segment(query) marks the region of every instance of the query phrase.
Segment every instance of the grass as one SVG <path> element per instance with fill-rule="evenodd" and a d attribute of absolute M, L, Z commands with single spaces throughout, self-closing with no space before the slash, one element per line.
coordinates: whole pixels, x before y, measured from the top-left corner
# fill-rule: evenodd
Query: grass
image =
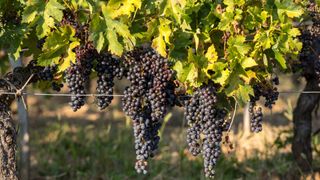
<path fill-rule="evenodd" d="M 187 151 L 184 136 L 184 131 L 179 128 L 169 126 L 165 128 L 159 150 L 157 156 L 150 160 L 149 175 L 138 175 L 134 170 L 135 156 L 133 142 L 132 130 L 123 123 L 112 123 L 101 125 L 89 124 L 83 125 L 74 123 L 58 121 L 53 121 L 31 132 L 32 164 L 31 179 L 134 179 L 179 179 L 183 180 L 200 179 L 205 179 L 202 172 L 202 157 L 192 157 Z M 268 179 L 276 177 L 288 179 L 286 177 L 297 177 L 301 176 L 290 154 L 283 154 L 276 152 L 265 154 L 257 154 L 243 161 L 239 161 L 233 153 L 225 154 L 219 161 L 216 170 L 216 179 Z"/>

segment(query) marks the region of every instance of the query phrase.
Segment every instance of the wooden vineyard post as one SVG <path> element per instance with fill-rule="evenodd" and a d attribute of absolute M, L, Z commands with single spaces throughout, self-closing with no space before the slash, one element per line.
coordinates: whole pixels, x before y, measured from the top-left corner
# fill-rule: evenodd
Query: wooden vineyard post
<path fill-rule="evenodd" d="M 19 141 L 17 142 L 20 142 L 18 146 L 20 154 L 20 162 L 18 167 L 19 169 L 19 175 L 20 179 L 28 180 L 29 178 L 30 154 L 29 156 L 29 152 L 30 150 L 29 147 L 29 142 L 28 121 L 28 114 L 24 102 L 21 101 L 21 99 L 18 99 L 17 104 L 18 108 L 19 128 L 19 133 L 18 131 L 19 137 Z M 12 59 L 14 58 L 10 58 L 10 63 L 13 69 L 17 67 L 23 67 L 21 57 L 17 60 Z M 26 103 L 27 98 L 25 94 L 23 97 Z"/>
<path fill-rule="evenodd" d="M 243 113 L 243 128 L 244 136 L 246 136 L 250 135 L 250 121 L 249 108 L 249 104 L 248 102 L 244 108 Z"/>

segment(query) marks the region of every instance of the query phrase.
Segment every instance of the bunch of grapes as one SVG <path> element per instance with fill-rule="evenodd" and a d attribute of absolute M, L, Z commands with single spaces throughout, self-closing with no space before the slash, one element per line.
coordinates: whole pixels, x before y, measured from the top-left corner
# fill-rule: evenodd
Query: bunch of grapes
<path fill-rule="evenodd" d="M 257 133 L 262 131 L 262 123 L 263 117 L 262 108 L 260 107 L 256 107 L 256 103 L 254 102 L 250 102 L 249 104 L 249 108 L 250 122 L 251 131 Z"/>
<path fill-rule="evenodd" d="M 82 69 L 82 73 L 84 77 L 86 80 L 90 78 L 89 77 L 92 71 L 93 65 L 94 60 L 98 58 L 98 56 L 99 56 L 97 51 L 92 43 L 86 43 L 85 45 L 77 47 L 75 50 L 76 54 L 76 58 L 77 60 L 80 64 Z"/>
<path fill-rule="evenodd" d="M 264 97 L 265 101 L 264 106 L 270 109 L 272 109 L 272 107 L 278 99 L 279 95 L 279 93 L 277 89 L 278 88 L 273 86 L 278 85 L 279 85 L 279 79 L 280 78 L 276 77 L 271 80 L 271 82 L 258 83 L 253 85 L 254 92 L 254 96 L 250 96 L 249 109 L 250 121 L 251 131 L 257 133 L 262 131 L 262 124 L 263 118 L 262 107 L 257 106 L 257 101 L 259 101 L 260 97 Z"/>
<path fill-rule="evenodd" d="M 113 58 L 112 55 L 108 54 L 102 54 L 97 60 L 98 60 L 98 62 L 95 68 L 96 71 L 98 76 L 97 84 L 97 88 L 96 89 L 98 94 L 106 94 L 106 96 L 98 96 L 96 99 L 97 104 L 100 110 L 105 109 L 111 102 L 113 98 L 112 93 L 113 95 L 114 77 L 121 79 L 123 75 L 124 70 L 120 63 L 119 59 Z"/>
<path fill-rule="evenodd" d="M 169 68 L 168 60 L 162 57 L 152 49 L 148 48 L 136 48 L 136 49 L 124 55 L 124 65 L 126 78 L 130 81 L 131 85 L 125 89 L 124 96 L 122 100 L 123 104 L 123 109 L 128 116 L 132 119 L 135 139 L 136 159 L 136 170 L 140 173 L 147 173 L 147 161 L 149 157 L 152 157 L 157 149 L 160 138 L 158 132 L 161 126 L 161 122 L 165 115 L 168 105 L 172 104 L 174 95 L 174 91 L 168 91 L 172 87 L 173 71 Z"/>
<path fill-rule="evenodd" d="M 54 80 L 55 74 L 56 74 L 58 69 L 56 65 L 47 66 L 43 67 L 44 66 L 38 66 L 36 61 L 34 60 L 31 60 L 27 66 L 27 69 L 31 71 L 31 74 L 34 74 L 32 81 L 32 82 L 43 81 L 47 81 L 51 82 L 51 85 L 52 89 L 59 92 L 63 86 L 63 84 L 61 83 L 59 83 Z"/>
<path fill-rule="evenodd" d="M 308 12 L 310 17 L 311 22 L 312 20 L 312 25 L 310 25 L 306 28 L 301 28 L 301 34 L 300 39 L 303 44 L 302 49 L 300 55 L 300 67 L 301 65 L 303 71 L 302 75 L 307 79 L 311 79 L 315 78 L 319 81 L 318 85 L 320 86 L 320 59 L 319 55 L 320 43 L 320 18 L 319 7 L 315 2 L 311 1 L 310 1 L 307 7 Z"/>
<path fill-rule="evenodd" d="M 71 96 L 71 102 L 69 103 L 73 110 L 74 111 L 76 111 L 82 107 L 85 103 L 85 97 L 80 95 L 86 94 L 85 93 L 85 89 L 84 82 L 85 84 L 85 79 L 82 72 L 84 72 L 79 64 L 71 64 L 71 66 L 67 69 L 66 76 L 66 81 L 68 85 L 69 91 L 70 93 L 74 95 L 75 96 Z"/>
<path fill-rule="evenodd" d="M 222 133 L 227 130 L 225 118 L 227 114 L 227 111 L 216 106 L 217 98 L 216 94 L 216 90 L 213 84 L 209 83 L 208 85 L 204 85 L 195 91 L 191 99 L 186 103 L 185 108 L 185 117 L 190 127 L 188 128 L 187 133 L 187 140 L 190 152 L 195 156 L 202 153 L 204 160 L 204 168 L 206 177 L 214 178 L 215 172 L 214 168 L 219 157 L 221 153 L 221 149 Z M 203 139 L 201 139 L 201 135 L 203 135 Z"/>
<path fill-rule="evenodd" d="M 75 111 L 76 111 L 82 107 L 85 103 L 85 101 L 86 97 L 82 95 L 86 94 L 85 87 L 86 83 L 88 83 L 93 66 L 93 62 L 97 57 L 98 56 L 97 52 L 92 44 L 93 43 L 88 43 L 83 46 L 77 47 L 75 51 L 76 53 L 76 63 L 71 65 L 66 71 L 66 81 L 68 85 L 69 91 L 70 93 L 74 95 L 75 96 L 71 96 L 71 100 L 70 104 L 74 112 Z"/>

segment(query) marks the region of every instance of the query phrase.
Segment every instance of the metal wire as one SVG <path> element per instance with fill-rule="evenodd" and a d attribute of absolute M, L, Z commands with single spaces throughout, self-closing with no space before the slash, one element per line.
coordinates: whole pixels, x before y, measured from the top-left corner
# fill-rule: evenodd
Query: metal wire
<path fill-rule="evenodd" d="M 66 97 L 76 96 L 81 97 L 93 97 L 91 96 L 98 97 L 122 97 L 125 95 L 121 94 L 96 94 L 92 93 L 86 94 L 79 94 L 61 93 L 50 93 L 32 92 L 34 93 L 27 92 L 23 92 L 20 94 L 24 95 L 37 96 L 43 96 Z M 320 94 L 320 91 L 281 91 L 283 92 L 278 92 L 281 94 Z M 0 95 L 16 95 L 16 92 L 0 91 Z M 189 97 L 190 96 L 182 95 L 185 97 Z"/>

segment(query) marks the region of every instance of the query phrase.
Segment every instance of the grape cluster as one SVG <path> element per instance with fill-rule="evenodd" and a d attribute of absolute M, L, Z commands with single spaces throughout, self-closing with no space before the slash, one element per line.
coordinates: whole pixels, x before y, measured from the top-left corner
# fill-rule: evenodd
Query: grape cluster
<path fill-rule="evenodd" d="M 70 93 L 74 95 L 75 96 L 71 96 L 71 102 L 69 103 L 73 110 L 74 111 L 76 111 L 82 107 L 85 103 L 85 97 L 80 95 L 86 94 L 85 93 L 85 89 L 84 82 L 85 84 L 85 79 L 82 72 L 84 72 L 79 64 L 71 64 L 71 66 L 67 69 L 66 76 L 66 80 L 69 90 Z"/>
<path fill-rule="evenodd" d="M 105 94 L 109 96 L 98 96 L 96 99 L 97 104 L 100 110 L 105 109 L 111 102 L 113 98 L 112 93 L 113 95 L 114 77 L 121 79 L 123 75 L 124 71 L 124 70 L 120 63 L 119 59 L 117 59 L 113 58 L 110 54 L 104 54 L 97 58 L 98 62 L 95 68 L 96 71 L 98 76 L 97 84 L 97 88 L 96 89 L 98 94 Z"/>
<path fill-rule="evenodd" d="M 279 93 L 277 89 L 277 87 L 273 87 L 273 83 L 274 84 L 278 83 L 279 80 L 275 80 L 274 82 L 272 79 L 272 83 L 265 83 L 264 82 L 265 86 L 262 85 L 262 82 L 261 84 L 257 84 L 253 85 L 254 93 L 254 97 L 251 97 L 251 101 L 254 102 L 258 101 L 259 100 L 261 96 L 265 98 L 265 107 L 269 108 L 271 109 L 272 107 L 278 99 L 279 95 Z"/>
<path fill-rule="evenodd" d="M 320 43 L 320 17 L 319 6 L 314 2 L 310 1 L 307 7 L 308 12 L 310 16 L 310 20 L 312 21 L 312 25 L 310 25 L 306 28 L 301 29 L 301 34 L 300 39 L 303 44 L 302 49 L 300 55 L 300 66 L 302 66 L 303 73 L 302 74 L 306 79 L 310 79 L 315 78 L 318 80 L 318 86 L 320 86 L 320 59 L 319 55 Z"/>
<path fill-rule="evenodd" d="M 85 45 L 78 47 L 75 50 L 76 54 L 76 58 L 77 60 L 80 64 L 82 68 L 82 73 L 84 77 L 86 80 L 90 78 L 89 77 L 92 71 L 93 65 L 94 60 L 98 58 L 98 53 L 92 43 L 86 43 Z"/>
<path fill-rule="evenodd" d="M 32 82 L 43 81 L 47 81 L 51 82 L 51 85 L 52 89 L 59 92 L 63 86 L 63 84 L 58 82 L 54 81 L 54 77 L 57 72 L 58 69 L 56 65 L 41 67 L 43 66 L 38 66 L 36 61 L 34 60 L 31 60 L 27 66 L 27 70 L 28 68 L 34 76 L 32 80 Z"/>
<path fill-rule="evenodd" d="M 227 116 L 227 111 L 223 109 L 219 109 L 216 105 L 217 99 L 215 86 L 211 83 L 207 85 L 204 85 L 200 88 L 196 90 L 191 99 L 186 103 L 185 108 L 185 117 L 190 127 L 188 128 L 187 133 L 187 142 L 189 147 L 189 151 L 195 156 L 202 153 L 204 160 L 204 169 L 206 177 L 214 178 L 215 172 L 214 168 L 219 157 L 221 153 L 221 149 L 222 133 L 227 130 L 228 124 L 225 120 L 226 114 Z M 201 139 L 201 134 L 203 135 L 203 139 Z"/>
<path fill-rule="evenodd" d="M 166 107 L 172 104 L 174 95 L 172 89 L 173 70 L 170 70 L 168 60 L 162 57 L 152 49 L 148 48 L 136 48 L 136 49 L 123 55 L 126 78 L 130 81 L 131 85 L 127 87 L 124 92 L 124 96 L 122 100 L 124 112 L 133 120 L 134 135 L 135 139 L 136 160 L 136 170 L 140 173 L 147 173 L 147 161 L 149 157 L 152 157 L 157 149 L 160 138 L 158 132 L 161 126 L 161 122 L 166 113 Z"/>
<path fill-rule="evenodd" d="M 39 80 L 48 81 L 52 81 L 54 78 L 54 76 L 57 71 L 57 66 L 55 65 L 51 65 L 53 66 L 46 66 L 42 68 L 44 69 L 37 74 L 39 78 Z"/>
<path fill-rule="evenodd" d="M 260 107 L 256 108 L 255 102 L 250 102 L 249 106 L 250 122 L 251 131 L 257 133 L 262 131 L 262 123 L 263 117 L 262 108 Z"/>
<path fill-rule="evenodd" d="M 272 109 L 272 107 L 278 99 L 279 95 L 279 93 L 276 86 L 275 88 L 274 85 L 279 85 L 279 79 L 280 78 L 276 77 L 271 80 L 271 82 L 257 83 L 253 85 L 254 92 L 254 96 L 250 96 L 249 108 L 250 122 L 251 131 L 257 133 L 262 131 L 262 124 L 263 118 L 262 107 L 257 106 L 257 101 L 259 101 L 260 97 L 264 97 L 265 101 L 264 106 L 270 109 Z"/>
<path fill-rule="evenodd" d="M 82 96 L 86 93 L 85 88 L 86 83 L 88 83 L 93 66 L 93 62 L 98 56 L 97 52 L 92 44 L 93 43 L 88 43 L 83 46 L 77 47 L 75 51 L 76 53 L 76 63 L 71 65 L 67 70 L 66 73 L 66 82 L 67 82 L 70 93 L 74 95 L 75 96 L 71 96 L 71 102 L 69 103 L 73 110 L 74 111 L 76 111 L 82 107 L 85 103 L 85 96 Z"/>

